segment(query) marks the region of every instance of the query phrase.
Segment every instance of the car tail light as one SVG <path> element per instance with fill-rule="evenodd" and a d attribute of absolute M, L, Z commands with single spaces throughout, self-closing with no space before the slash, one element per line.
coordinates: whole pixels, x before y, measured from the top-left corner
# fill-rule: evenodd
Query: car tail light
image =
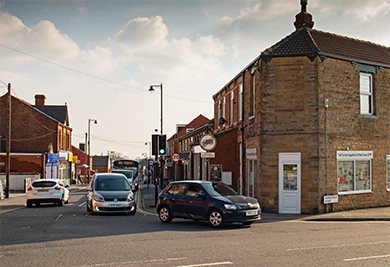
<path fill-rule="evenodd" d="M 30 186 L 28 189 L 28 191 L 32 191 L 32 187 Z"/>
<path fill-rule="evenodd" d="M 61 190 L 61 187 L 57 185 L 54 189 L 57 190 Z"/>

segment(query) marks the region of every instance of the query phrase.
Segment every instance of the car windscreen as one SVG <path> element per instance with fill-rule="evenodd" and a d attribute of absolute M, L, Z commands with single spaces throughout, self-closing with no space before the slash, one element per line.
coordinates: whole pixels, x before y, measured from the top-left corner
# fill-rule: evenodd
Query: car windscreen
<path fill-rule="evenodd" d="M 203 186 L 204 188 L 210 196 L 220 196 L 237 195 L 238 193 L 233 189 L 225 184 L 221 183 L 213 183 L 209 182 L 211 183 L 204 183 Z"/>
<path fill-rule="evenodd" d="M 124 178 L 118 177 L 120 178 L 100 178 L 96 179 L 95 184 L 95 190 L 102 191 L 129 191 L 130 189 L 130 185 L 127 179 L 123 177 Z"/>
<path fill-rule="evenodd" d="M 33 182 L 32 185 L 34 187 L 52 187 L 56 185 L 56 182 L 52 181 L 35 181 L 37 182 Z"/>

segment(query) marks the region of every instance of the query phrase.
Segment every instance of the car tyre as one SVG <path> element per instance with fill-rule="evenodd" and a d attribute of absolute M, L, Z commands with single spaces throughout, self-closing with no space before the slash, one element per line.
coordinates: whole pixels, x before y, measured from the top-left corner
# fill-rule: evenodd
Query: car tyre
<path fill-rule="evenodd" d="M 26 204 L 28 208 L 31 208 L 32 206 L 32 201 L 27 201 L 27 203 Z"/>
<path fill-rule="evenodd" d="M 168 207 L 167 206 L 163 206 L 159 209 L 158 213 L 160 221 L 164 223 L 168 223 L 172 221 L 172 216 L 170 211 Z"/>
<path fill-rule="evenodd" d="M 130 215 L 135 215 L 136 213 L 136 209 L 135 207 L 134 211 L 127 213 Z"/>
<path fill-rule="evenodd" d="M 65 202 L 65 204 L 69 204 L 70 197 L 68 197 L 68 198 Z"/>
<path fill-rule="evenodd" d="M 90 212 L 91 210 L 91 209 L 88 204 L 87 202 L 86 204 L 87 212 Z"/>
<path fill-rule="evenodd" d="M 210 212 L 208 216 L 208 221 L 211 226 L 216 227 L 222 227 L 224 224 L 223 217 L 220 211 L 215 209 Z"/>
<path fill-rule="evenodd" d="M 58 203 L 58 206 L 63 206 L 64 204 L 64 196 L 62 196 L 62 197 Z"/>

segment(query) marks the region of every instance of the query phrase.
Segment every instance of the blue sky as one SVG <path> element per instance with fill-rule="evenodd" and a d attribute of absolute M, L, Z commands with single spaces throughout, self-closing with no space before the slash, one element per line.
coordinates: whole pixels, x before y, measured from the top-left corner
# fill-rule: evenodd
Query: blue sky
<path fill-rule="evenodd" d="M 174 133 L 176 124 L 186 124 L 200 114 L 212 119 L 213 115 L 213 105 L 212 96 L 259 54 L 294 31 L 295 15 L 300 12 L 300 0 L 180 0 L 64 1 L 16 1 L 0 1 L 0 95 L 6 94 L 6 84 L 11 83 L 14 95 L 34 104 L 34 94 L 45 94 L 47 105 L 58 105 L 67 103 L 70 116 L 70 125 L 73 129 L 73 145 L 83 142 L 89 118 L 98 119 L 98 125 L 91 125 L 91 154 L 105 154 L 109 151 L 115 151 L 134 158 L 150 151 L 144 142 L 150 142 L 150 135 L 160 127 L 160 91 L 148 92 L 149 85 L 163 83 L 164 93 L 164 131 L 169 137 Z M 308 11 L 313 17 L 315 29 L 390 46 L 390 0 L 308 0 Z"/>

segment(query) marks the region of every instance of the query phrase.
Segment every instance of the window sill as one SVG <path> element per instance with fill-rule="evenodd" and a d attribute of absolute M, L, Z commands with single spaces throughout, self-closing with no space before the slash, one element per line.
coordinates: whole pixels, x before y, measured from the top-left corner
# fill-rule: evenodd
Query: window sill
<path fill-rule="evenodd" d="M 338 192 L 338 195 L 347 195 L 360 194 L 369 193 L 373 193 L 372 190 L 362 190 L 360 191 L 352 191 Z"/>
<path fill-rule="evenodd" d="M 252 114 L 249 118 L 249 120 L 254 120 L 255 116 L 253 115 Z"/>
<path fill-rule="evenodd" d="M 360 114 L 359 117 L 362 118 L 374 119 L 378 119 L 378 116 L 374 115 L 364 115 Z"/>

